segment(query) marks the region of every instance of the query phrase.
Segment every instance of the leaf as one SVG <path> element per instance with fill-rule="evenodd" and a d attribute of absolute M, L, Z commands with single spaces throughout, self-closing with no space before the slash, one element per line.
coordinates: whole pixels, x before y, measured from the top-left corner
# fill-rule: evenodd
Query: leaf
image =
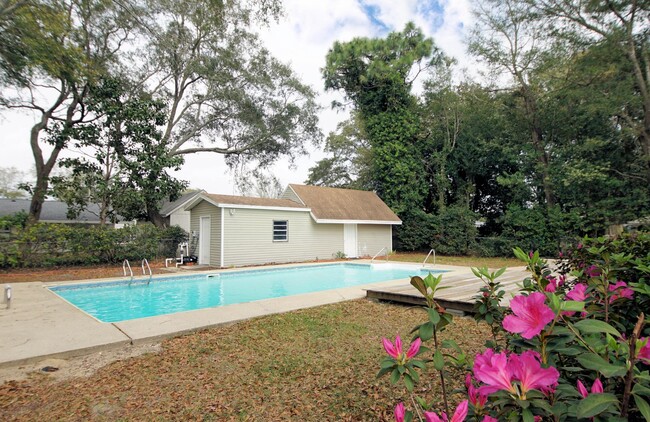
<path fill-rule="evenodd" d="M 427 311 L 429 315 L 429 319 L 430 321 L 433 325 L 437 325 L 440 321 L 440 316 L 438 312 L 435 309 L 429 308 L 428 307 Z"/>
<path fill-rule="evenodd" d="M 566 311 L 580 312 L 584 310 L 584 302 L 574 301 L 564 301 L 566 302 L 562 302 L 561 309 L 561 310 Z"/>
<path fill-rule="evenodd" d="M 433 336 L 434 325 L 430 322 L 426 323 L 421 325 L 419 331 L 420 337 L 422 341 L 426 341 L 432 338 Z"/>
<path fill-rule="evenodd" d="M 405 374 L 403 378 L 404 383 L 406 387 L 409 392 L 412 392 L 414 387 L 414 383 L 410 375 L 409 374 Z"/>
<path fill-rule="evenodd" d="M 395 384 L 399 379 L 400 377 L 400 373 L 397 367 L 392 371 L 390 378 L 390 382 L 391 384 Z"/>
<path fill-rule="evenodd" d="M 618 400 L 616 396 L 610 393 L 601 393 L 597 394 L 591 394 L 579 402 L 579 403 L 576 409 L 576 414 L 577 418 L 589 418 L 598 415 L 612 406 L 618 407 Z"/>
<path fill-rule="evenodd" d="M 499 277 L 504 274 L 504 273 L 507 269 L 507 267 L 502 267 L 493 274 L 493 280 Z"/>
<path fill-rule="evenodd" d="M 525 408 L 522 412 L 522 418 L 524 422 L 534 422 L 535 419 L 530 409 L 529 408 Z"/>
<path fill-rule="evenodd" d="M 613 335 L 618 338 L 622 337 L 619 331 L 610 325 L 604 322 L 599 320 L 589 319 L 579 321 L 573 325 L 578 328 L 581 332 L 586 334 L 603 333 L 608 333 Z"/>
<path fill-rule="evenodd" d="M 433 361 L 434 368 L 439 371 L 443 369 L 445 364 L 443 354 L 439 351 L 441 350 L 437 350 L 434 354 Z"/>
<path fill-rule="evenodd" d="M 625 366 L 612 365 L 606 361 L 601 357 L 595 354 L 591 353 L 586 353 L 578 356 L 577 358 L 580 363 L 584 368 L 598 371 L 602 374 L 607 378 L 619 376 L 623 376 L 627 372 Z"/>
<path fill-rule="evenodd" d="M 650 405 L 642 398 L 640 396 L 634 395 L 635 402 L 639 410 L 642 415 L 646 420 L 646 421 L 650 421 Z"/>
<path fill-rule="evenodd" d="M 394 369 L 391 367 L 389 368 L 382 368 L 378 373 L 376 376 L 376 378 L 379 378 L 392 371 Z"/>
<path fill-rule="evenodd" d="M 645 396 L 650 397 L 650 388 L 643 386 L 642 384 L 636 383 L 633 388 L 632 391 L 633 394 Z"/>
<path fill-rule="evenodd" d="M 427 289 L 424 282 L 422 278 L 418 276 L 412 276 L 411 279 L 410 284 L 418 290 L 423 296 L 427 296 Z"/>

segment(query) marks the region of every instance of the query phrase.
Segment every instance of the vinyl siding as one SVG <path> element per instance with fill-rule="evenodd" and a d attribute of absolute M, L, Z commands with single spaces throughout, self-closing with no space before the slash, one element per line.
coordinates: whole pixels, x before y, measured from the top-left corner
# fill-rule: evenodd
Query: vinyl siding
<path fill-rule="evenodd" d="M 225 224 L 224 231 L 225 266 L 238 266 L 255 264 L 293 262 L 321 259 L 330 259 L 338 251 L 343 251 L 343 226 L 339 224 L 316 224 L 308 212 L 243 209 L 236 209 L 232 215 L 226 210 L 224 214 Z M 286 220 L 288 224 L 288 241 L 273 241 L 273 220 Z"/>
<path fill-rule="evenodd" d="M 191 240 L 197 245 L 193 255 L 200 256 L 199 245 L 200 217 L 205 216 L 211 216 L 210 233 L 210 265 L 216 266 L 220 266 L 221 225 L 221 209 L 205 201 L 202 201 L 191 209 L 190 226 L 191 234 L 196 232 L 196 238 Z"/>
<path fill-rule="evenodd" d="M 289 187 L 287 187 L 284 192 L 280 199 L 286 199 L 291 200 L 298 203 L 299 204 L 303 204 L 303 203 L 293 190 Z"/>
<path fill-rule="evenodd" d="M 179 210 L 175 212 L 170 215 L 170 223 L 169 221 L 170 226 L 176 225 L 180 227 L 187 232 L 191 231 L 190 224 L 190 211 Z"/>
<path fill-rule="evenodd" d="M 386 246 L 389 251 L 392 250 L 392 225 L 373 225 L 359 224 L 357 227 L 357 232 L 358 254 L 360 257 L 369 256 L 373 256 Z M 383 251 L 381 256 L 385 255 L 387 251 Z"/>

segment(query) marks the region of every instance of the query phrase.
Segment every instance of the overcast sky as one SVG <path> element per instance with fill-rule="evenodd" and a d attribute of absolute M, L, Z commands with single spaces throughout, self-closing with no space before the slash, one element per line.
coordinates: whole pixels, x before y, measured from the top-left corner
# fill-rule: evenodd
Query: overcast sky
<path fill-rule="evenodd" d="M 401 30 L 407 22 L 412 21 L 426 33 L 448 55 L 456 58 L 462 66 L 471 66 L 466 56 L 466 47 L 463 41 L 472 22 L 468 0 L 311 0 L 284 0 L 285 16 L 276 24 L 259 31 L 267 47 L 278 59 L 289 64 L 305 83 L 311 85 L 318 94 L 317 102 L 323 107 L 320 116 L 320 127 L 325 135 L 335 129 L 337 123 L 345 119 L 347 114 L 331 110 L 330 103 L 335 99 L 340 98 L 340 94 L 324 93 L 320 70 L 324 66 L 326 53 L 335 41 L 348 41 L 356 37 L 381 37 L 392 31 Z M 0 167 L 15 167 L 22 171 L 31 171 L 33 160 L 28 139 L 33 120 L 31 115 L 4 111 L 0 116 L 0 139 L 2 143 L 2 152 L 0 156 Z M 176 176 L 190 182 L 190 187 L 203 189 L 211 193 L 237 194 L 233 178 L 219 155 L 204 153 L 189 155 L 183 168 Z M 298 157 L 296 169 L 290 169 L 287 162 L 279 162 L 272 170 L 284 185 L 291 183 L 303 183 L 311 166 L 324 156 L 321 151 L 311 150 L 309 156 Z"/>

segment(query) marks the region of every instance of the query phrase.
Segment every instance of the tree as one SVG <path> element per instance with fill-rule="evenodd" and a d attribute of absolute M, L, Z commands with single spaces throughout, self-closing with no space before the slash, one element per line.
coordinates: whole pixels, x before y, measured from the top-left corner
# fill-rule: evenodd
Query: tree
<path fill-rule="evenodd" d="M 249 23 L 264 21 L 278 17 L 280 3 L 275 0 L 253 3 L 238 0 L 230 2 L 189 0 L 180 1 L 156 0 L 154 13 L 158 24 L 149 33 L 146 47 L 142 53 L 146 63 L 142 71 L 144 84 L 150 87 L 156 97 L 168 103 L 166 123 L 162 140 L 169 145 L 168 154 L 176 156 L 201 152 L 210 152 L 224 155 L 231 168 L 243 161 L 254 161 L 257 166 L 266 167 L 282 156 L 292 157 L 304 152 L 306 143 L 319 144 L 322 135 L 317 127 L 316 106 L 313 91 L 298 80 L 289 67 L 276 60 L 261 44 L 257 36 L 250 30 Z"/>
<path fill-rule="evenodd" d="M 650 186 L 650 72 L 648 68 L 650 61 L 650 9 L 645 1 L 610 1 L 586 2 L 571 0 L 543 0 L 537 1 L 527 0 L 523 4 L 540 15 L 549 19 L 548 34 L 558 36 L 561 40 L 580 47 L 607 44 L 617 49 L 627 58 L 629 75 L 633 75 L 634 83 L 632 90 L 627 92 L 627 101 L 620 109 L 619 115 L 623 123 L 635 131 L 645 164 L 645 174 L 648 186 Z M 610 60 L 604 57 L 601 66 L 611 66 Z"/>
<path fill-rule="evenodd" d="M 92 83 L 115 66 L 120 48 L 128 41 L 133 27 L 133 10 L 126 12 L 114 2 L 107 0 L 54 0 L 23 3 L 12 11 L 11 19 L 1 20 L 0 39 L 11 41 L 0 52 L 3 82 L 16 90 L 16 95 L 0 99 L 0 106 L 32 111 L 40 117 L 30 130 L 30 143 L 35 163 L 36 178 L 28 220 L 32 223 L 38 220 L 49 185 L 49 176 L 67 142 L 74 127 L 94 117 L 89 115 L 84 103 Z"/>
<path fill-rule="evenodd" d="M 250 196 L 264 198 L 280 198 L 284 192 L 284 188 L 278 178 L 273 175 L 257 170 L 255 170 L 245 175 L 240 175 L 237 179 L 237 186 L 241 194 L 245 196 Z"/>
<path fill-rule="evenodd" d="M 372 164 L 371 148 L 363 127 L 360 117 L 355 112 L 351 118 L 338 124 L 336 132 L 331 132 L 327 138 L 324 150 L 329 156 L 317 162 L 315 166 L 310 168 L 308 178 L 304 183 L 319 186 L 327 186 L 368 190 L 372 188 L 371 168 Z"/>
<path fill-rule="evenodd" d="M 327 55 L 323 74 L 326 90 L 342 90 L 358 112 L 372 151 L 372 186 L 391 208 L 399 214 L 411 207 L 421 207 L 426 186 L 421 175 L 417 143 L 417 135 L 419 128 L 415 97 L 410 92 L 413 80 L 421 71 L 440 59 L 441 55 L 435 47 L 432 40 L 427 38 L 410 22 L 402 32 L 393 32 L 384 39 L 357 38 L 347 43 L 336 42 Z"/>
<path fill-rule="evenodd" d="M 183 162 L 182 157 L 169 156 L 168 147 L 162 139 L 161 127 L 165 124 L 165 104 L 143 92 L 136 92 L 123 80 L 113 78 L 103 80 L 91 88 L 87 103 L 90 112 L 99 117 L 92 122 L 77 126 L 70 133 L 78 147 L 92 152 L 84 157 L 63 160 L 61 164 L 72 169 L 72 177 L 54 179 L 55 192 L 78 212 L 84 209 L 91 203 L 99 204 L 100 220 L 103 224 L 108 217 L 114 217 L 116 212 L 128 219 L 147 219 L 160 227 L 166 224 L 158 209 L 163 200 L 177 198 L 186 186 L 185 182 L 179 181 L 166 173 L 169 168 L 178 170 Z"/>

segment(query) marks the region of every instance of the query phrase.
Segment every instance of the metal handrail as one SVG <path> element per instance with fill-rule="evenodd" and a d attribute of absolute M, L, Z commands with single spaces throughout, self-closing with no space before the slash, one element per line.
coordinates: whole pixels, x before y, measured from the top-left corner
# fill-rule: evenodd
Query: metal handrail
<path fill-rule="evenodd" d="M 126 269 L 128 267 L 130 273 L 131 281 L 133 280 L 133 272 L 132 270 L 129 262 L 126 258 L 123 262 L 123 273 L 126 278 L 127 274 Z"/>
<path fill-rule="evenodd" d="M 383 251 L 385 251 L 387 252 L 387 249 L 389 247 L 385 246 L 376 253 L 371 260 L 371 264 L 377 256 Z M 386 254 L 386 260 L 388 260 L 388 253 L 387 253 Z"/>
<path fill-rule="evenodd" d="M 145 263 L 149 273 L 149 279 L 147 283 L 148 284 L 149 284 L 152 278 L 152 271 L 149 264 L 147 258 L 143 259 L 141 263 L 143 274 L 144 275 L 146 275 L 145 268 Z"/>
<path fill-rule="evenodd" d="M 425 259 L 422 264 L 423 269 L 424 268 L 426 264 L 426 262 L 431 254 L 433 253 L 433 264 L 435 267 L 436 263 L 436 253 L 435 249 L 431 249 Z"/>

